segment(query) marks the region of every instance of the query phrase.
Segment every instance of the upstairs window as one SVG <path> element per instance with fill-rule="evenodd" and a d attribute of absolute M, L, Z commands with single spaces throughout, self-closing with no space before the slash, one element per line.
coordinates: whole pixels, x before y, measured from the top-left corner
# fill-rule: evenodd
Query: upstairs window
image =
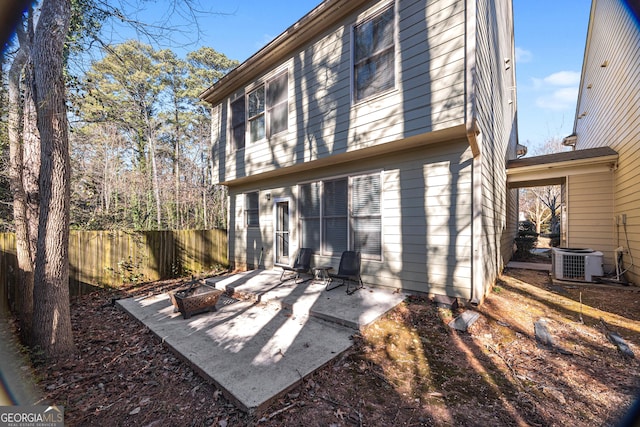
<path fill-rule="evenodd" d="M 395 37 L 394 8 L 391 6 L 382 12 L 354 27 L 354 43 L 355 47 L 354 58 L 354 98 L 356 102 L 393 88 L 395 84 Z"/>
<path fill-rule="evenodd" d="M 265 131 L 265 91 L 264 84 L 248 94 L 248 118 L 250 137 L 250 141 L 254 142 L 264 138 L 266 134 Z"/>
<path fill-rule="evenodd" d="M 249 138 L 250 142 L 254 142 L 275 135 L 288 129 L 288 72 L 284 72 L 269 80 L 252 91 L 247 94 L 247 119 L 249 131 Z"/>
<path fill-rule="evenodd" d="M 244 149 L 245 145 L 245 135 L 246 131 L 245 120 L 245 97 L 242 96 L 231 103 L 231 139 L 234 150 Z"/>
<path fill-rule="evenodd" d="M 269 136 L 277 134 L 288 129 L 288 73 L 284 72 L 271 80 L 267 84 L 267 106 L 269 121 L 269 127 L 268 132 Z"/>

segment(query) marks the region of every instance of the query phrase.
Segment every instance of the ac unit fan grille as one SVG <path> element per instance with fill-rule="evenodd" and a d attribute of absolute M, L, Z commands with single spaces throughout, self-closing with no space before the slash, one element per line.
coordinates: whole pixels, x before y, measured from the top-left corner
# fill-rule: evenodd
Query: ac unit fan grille
<path fill-rule="evenodd" d="M 567 278 L 576 279 L 585 279 L 585 257 L 578 255 L 572 255 L 564 254 L 562 257 L 563 273 L 563 277 Z"/>

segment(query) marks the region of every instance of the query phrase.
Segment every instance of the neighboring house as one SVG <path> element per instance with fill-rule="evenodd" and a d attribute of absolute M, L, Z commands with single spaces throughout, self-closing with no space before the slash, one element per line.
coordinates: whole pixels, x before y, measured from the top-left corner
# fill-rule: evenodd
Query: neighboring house
<path fill-rule="evenodd" d="M 394 1 L 326 0 L 200 96 L 212 104 L 214 179 L 229 189 L 229 263 L 239 268 L 269 268 L 286 263 L 298 247 L 313 248 L 315 265 L 337 265 L 343 250 L 356 250 L 362 253 L 362 276 L 365 283 L 481 302 L 510 256 L 517 223 L 517 193 L 506 189 L 506 161 L 516 156 L 516 106 L 512 4 L 505 0 L 398 0 Z"/>
<path fill-rule="evenodd" d="M 638 16 L 639 5 L 636 1 L 610 0 L 593 0 L 592 4 L 573 135 L 576 150 L 598 147 L 610 147 L 618 153 L 617 167 L 612 173 L 612 182 L 603 199 L 612 201 L 608 214 L 609 248 L 623 247 L 625 251 L 623 258 L 624 267 L 629 269 L 626 277 L 636 284 L 640 284 L 640 205 L 640 34 Z M 587 183 L 586 197 L 590 199 L 586 209 L 593 210 L 602 203 L 589 189 L 593 184 Z M 580 241 L 587 245 L 592 242 L 589 230 L 578 229 L 574 232 L 584 234 Z"/>
<path fill-rule="evenodd" d="M 640 36 L 637 1 L 634 10 L 628 5 L 634 3 L 621 0 L 593 0 L 591 10 L 573 134 L 564 139 L 565 145 L 573 146 L 575 151 L 553 155 L 519 159 L 508 163 L 509 182 L 511 186 L 529 186 L 536 182 L 562 184 L 565 203 L 561 245 L 576 248 L 590 248 L 603 252 L 605 272 L 615 271 L 615 249 L 624 248 L 623 263 L 627 280 L 640 285 L 640 149 Z"/>

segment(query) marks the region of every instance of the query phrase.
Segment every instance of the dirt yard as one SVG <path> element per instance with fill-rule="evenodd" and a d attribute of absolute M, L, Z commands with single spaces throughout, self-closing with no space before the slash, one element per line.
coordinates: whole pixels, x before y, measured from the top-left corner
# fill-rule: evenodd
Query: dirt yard
<path fill-rule="evenodd" d="M 239 411 L 218 391 L 173 354 L 144 327 L 111 304 L 112 298 L 173 289 L 182 282 L 161 282 L 115 292 L 103 291 L 76 300 L 72 306 L 72 318 L 78 351 L 76 356 L 53 365 L 34 363 L 39 385 L 47 403 L 64 405 L 66 425 L 213 426 L 382 426 L 454 425 L 475 426 L 595 426 L 615 424 L 631 404 L 640 390 L 638 357 L 640 353 L 640 293 L 637 288 L 552 285 L 546 273 L 524 270 L 510 270 L 501 278 L 483 305 L 452 310 L 437 307 L 425 298 L 411 298 L 377 322 L 354 336 L 354 347 L 311 376 L 261 414 L 250 416 Z M 465 309 L 480 312 L 479 320 L 465 332 L 456 331 L 446 324 Z M 624 357 L 604 335 L 605 327 L 620 334 L 635 353 L 637 358 Z M 536 342 L 533 323 L 543 318 L 553 337 L 554 347 L 544 347 Z"/>

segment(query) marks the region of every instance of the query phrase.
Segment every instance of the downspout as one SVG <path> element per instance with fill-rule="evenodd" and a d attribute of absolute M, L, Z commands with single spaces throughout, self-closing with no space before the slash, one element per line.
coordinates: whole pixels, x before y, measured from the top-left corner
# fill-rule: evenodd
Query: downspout
<path fill-rule="evenodd" d="M 472 207 L 472 219 L 471 223 L 472 233 L 471 246 L 472 244 L 470 303 L 479 304 L 483 296 L 482 290 L 483 286 L 482 245 L 482 180 L 481 137 L 477 119 L 476 96 L 476 41 L 477 13 L 476 0 L 466 0 L 466 17 L 465 86 L 466 103 L 465 120 L 467 138 L 473 155 L 473 161 L 472 192 L 473 196 Z"/>
<path fill-rule="evenodd" d="M 481 152 L 481 148 L 477 137 L 481 133 L 477 123 L 476 92 L 475 78 L 476 74 L 476 0 L 467 0 L 466 5 L 466 37 L 465 68 L 465 86 L 466 102 L 465 121 L 467 138 L 469 142 L 474 158 L 480 156 Z"/>

